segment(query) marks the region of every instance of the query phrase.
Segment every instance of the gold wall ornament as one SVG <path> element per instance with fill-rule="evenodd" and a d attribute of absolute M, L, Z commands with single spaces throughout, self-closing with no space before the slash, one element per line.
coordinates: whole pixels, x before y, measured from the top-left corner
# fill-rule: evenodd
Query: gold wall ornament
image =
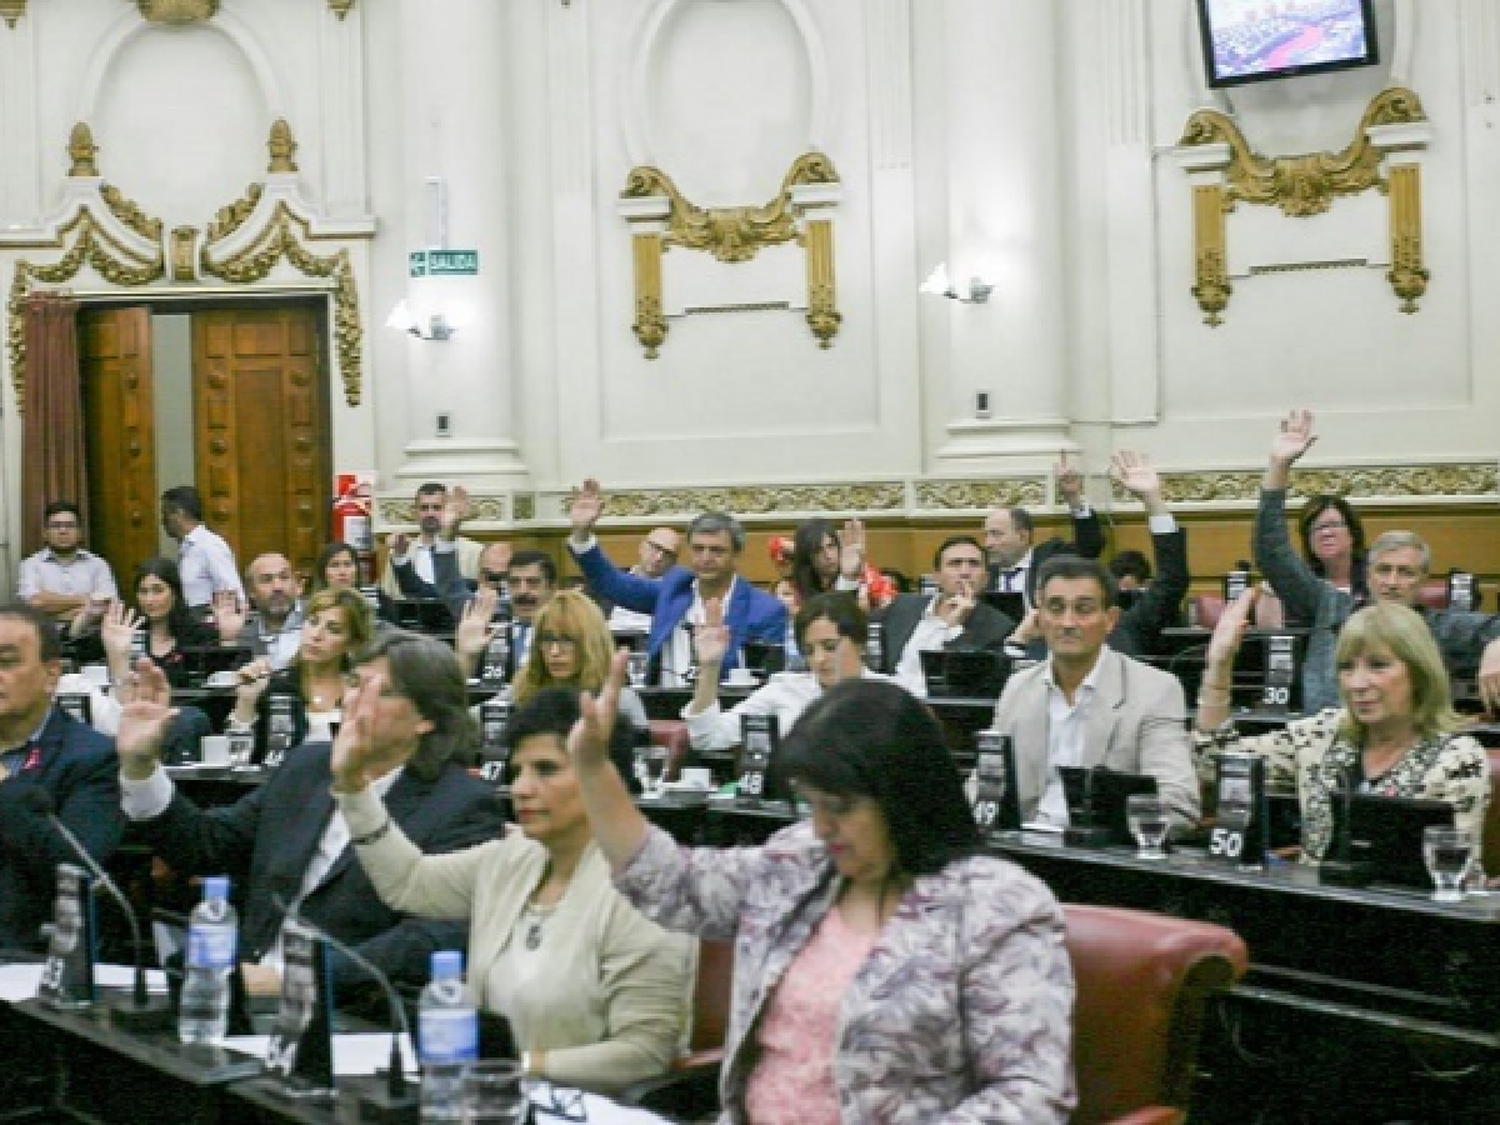
<path fill-rule="evenodd" d="M 328 0 L 330 10 L 332 10 L 340 21 L 344 20 L 347 15 L 354 5 L 354 0 Z"/>
<path fill-rule="evenodd" d="M 724 264 L 752 261 L 762 247 L 790 242 L 801 243 L 807 256 L 808 290 L 807 323 L 823 348 L 829 348 L 843 318 L 836 308 L 832 220 L 808 218 L 809 211 L 832 205 L 833 198 L 811 198 L 806 190 L 819 185 L 836 189 L 840 182 L 830 159 L 822 153 L 808 152 L 795 159 L 783 179 L 779 194 L 765 205 L 704 209 L 686 200 L 669 175 L 657 167 L 639 166 L 629 171 L 621 201 L 665 201 L 663 213 L 621 208 L 629 221 L 650 225 L 632 236 L 636 286 L 636 315 L 631 327 L 649 359 L 656 359 L 669 330 L 663 314 L 661 256 L 672 246 L 706 252 Z"/>
<path fill-rule="evenodd" d="M 916 507 L 920 509 L 965 511 L 1017 506 L 1032 507 L 1044 504 L 1046 500 L 1047 481 L 1039 479 L 1009 478 L 993 479 L 942 479 L 918 481 L 915 488 Z"/>
<path fill-rule="evenodd" d="M 178 25 L 205 22 L 216 14 L 219 6 L 219 0 L 136 0 L 136 4 L 142 15 L 148 22 Z"/>
<path fill-rule="evenodd" d="M 11 374 L 18 412 L 24 413 L 25 403 L 26 355 L 24 315 L 26 299 L 36 283 L 57 287 L 73 279 L 86 264 L 109 283 L 124 287 L 140 287 L 162 278 L 167 270 L 159 246 L 154 260 L 143 260 L 109 236 L 90 212 L 83 210 L 58 230 L 57 247 L 69 246 L 60 259 L 48 264 L 38 264 L 25 260 L 16 261 L 14 269 L 9 301 L 8 345 Z"/>
<path fill-rule="evenodd" d="M 25 13 L 26 5 L 26 0 L 0 0 L 0 18 L 4 19 L 9 28 L 14 28 L 19 18 Z"/>
<path fill-rule="evenodd" d="M 162 220 L 146 216 L 137 204 L 127 198 L 116 188 L 107 183 L 100 186 L 100 195 L 110 212 L 125 226 L 149 241 L 155 242 L 160 240 L 163 227 Z"/>
<path fill-rule="evenodd" d="M 317 256 L 303 245 L 312 238 L 308 221 L 294 214 L 284 201 L 278 202 L 264 228 L 240 250 L 223 261 L 214 261 L 212 250 L 221 239 L 206 239 L 200 251 L 201 272 L 233 284 L 250 284 L 265 279 L 282 259 L 307 277 L 333 280 L 334 333 L 346 403 L 350 406 L 360 405 L 362 390 L 362 339 L 357 288 L 349 250 L 346 246 L 331 256 Z"/>
<path fill-rule="evenodd" d="M 72 162 L 68 174 L 69 178 L 93 178 L 99 175 L 96 162 L 98 149 L 93 140 L 89 126 L 83 122 L 78 122 L 71 128 L 68 147 L 68 152 Z"/>
<path fill-rule="evenodd" d="M 267 173 L 274 174 L 295 173 L 299 171 L 294 159 L 297 146 L 289 125 L 285 118 L 278 118 L 272 124 L 268 140 L 270 159 Z"/>
<path fill-rule="evenodd" d="M 173 281 L 182 282 L 196 281 L 198 277 L 196 264 L 197 260 L 196 247 L 198 232 L 197 228 L 189 226 L 177 226 L 171 233 L 170 255 L 171 277 Z"/>
<path fill-rule="evenodd" d="M 1391 269 L 1386 276 L 1407 314 L 1415 311 L 1431 274 L 1423 267 L 1420 200 L 1420 166 L 1408 157 L 1393 161 L 1391 155 L 1425 147 L 1425 138 L 1395 136 L 1402 128 L 1424 124 L 1428 119 L 1419 97 L 1409 89 L 1394 86 L 1376 95 L 1366 107 L 1352 142 L 1338 153 L 1315 153 L 1269 158 L 1254 152 L 1233 119 L 1219 111 L 1204 109 L 1190 115 L 1178 145 L 1185 148 L 1223 145 L 1230 154 L 1219 184 L 1194 184 L 1195 283 L 1191 290 L 1209 326 L 1219 326 L 1233 288 L 1229 281 L 1225 214 L 1240 202 L 1277 206 L 1287 218 L 1308 218 L 1328 212 L 1335 198 L 1375 189 L 1390 196 Z"/>
<path fill-rule="evenodd" d="M 1439 465 L 1417 465 L 1369 467 L 1337 467 L 1306 469 L 1299 466 L 1289 490 L 1290 496 L 1300 498 L 1328 494 L 1369 501 L 1431 497 L 1465 497 L 1494 494 L 1500 487 L 1500 466 L 1492 462 L 1470 462 Z M 1163 497 L 1170 504 L 1198 504 L 1257 503 L 1263 475 L 1261 470 L 1209 470 L 1162 473 Z M 1131 496 L 1117 483 L 1111 485 L 1116 500 L 1127 501 Z"/>
<path fill-rule="evenodd" d="M 792 484 L 609 490 L 605 496 L 604 516 L 619 518 L 638 518 L 662 516 L 692 516 L 711 510 L 731 512 L 740 515 L 834 511 L 900 511 L 905 505 L 905 486 L 899 482 L 848 484 Z M 569 502 L 567 496 L 558 496 L 556 513 L 566 518 Z"/>
<path fill-rule="evenodd" d="M 220 242 L 239 229 L 250 217 L 264 192 L 264 185 L 258 182 L 251 184 L 241 198 L 217 211 L 207 228 L 206 241 L 210 243 Z"/>

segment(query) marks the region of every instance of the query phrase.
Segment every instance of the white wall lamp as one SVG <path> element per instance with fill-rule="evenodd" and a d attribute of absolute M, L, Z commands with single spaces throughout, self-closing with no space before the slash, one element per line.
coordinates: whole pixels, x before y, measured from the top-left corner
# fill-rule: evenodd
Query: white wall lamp
<path fill-rule="evenodd" d="M 981 304 L 987 302 L 995 286 L 977 274 L 969 279 L 966 295 L 958 291 L 949 275 L 946 262 L 941 262 L 918 288 L 920 293 L 948 298 L 962 303 Z"/>
<path fill-rule="evenodd" d="M 419 339 L 430 341 L 448 341 L 458 329 L 449 324 L 442 312 L 431 313 L 425 327 L 410 308 L 407 301 L 402 299 L 393 309 L 386 322 L 386 327 L 403 331 Z"/>

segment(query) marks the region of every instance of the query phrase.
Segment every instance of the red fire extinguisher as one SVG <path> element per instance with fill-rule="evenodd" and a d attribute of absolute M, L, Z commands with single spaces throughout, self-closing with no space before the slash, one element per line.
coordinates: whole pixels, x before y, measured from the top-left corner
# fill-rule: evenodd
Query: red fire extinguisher
<path fill-rule="evenodd" d="M 343 541 L 353 547 L 359 562 L 360 584 L 372 582 L 374 551 L 372 517 L 369 503 L 357 495 L 358 485 L 339 496 L 332 507 L 332 533 L 334 541 Z"/>

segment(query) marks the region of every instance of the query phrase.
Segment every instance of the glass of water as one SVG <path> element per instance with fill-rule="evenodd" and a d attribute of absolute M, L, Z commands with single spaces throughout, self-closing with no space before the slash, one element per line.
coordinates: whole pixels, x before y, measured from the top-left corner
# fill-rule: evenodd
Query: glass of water
<path fill-rule="evenodd" d="M 1163 859 L 1168 857 L 1164 847 L 1169 828 L 1169 819 L 1165 803 L 1158 794 L 1134 794 L 1127 797 L 1126 809 L 1128 825 L 1138 844 L 1137 857 L 1144 859 Z"/>
<path fill-rule="evenodd" d="M 649 660 L 649 653 L 632 651 L 629 655 L 627 669 L 630 685 L 637 689 L 646 686 L 646 682 Z"/>
<path fill-rule="evenodd" d="M 1423 855 L 1425 864 L 1435 886 L 1431 900 L 1438 902 L 1462 902 L 1465 896 L 1465 880 L 1474 857 L 1474 841 L 1470 830 L 1453 827 L 1429 826 L 1423 831 Z"/>
<path fill-rule="evenodd" d="M 515 1062 L 495 1060 L 481 1060 L 469 1064 L 464 1075 L 462 1090 L 462 1121 L 467 1125 L 519 1125 L 526 1119 L 529 1099 L 523 1074 Z"/>

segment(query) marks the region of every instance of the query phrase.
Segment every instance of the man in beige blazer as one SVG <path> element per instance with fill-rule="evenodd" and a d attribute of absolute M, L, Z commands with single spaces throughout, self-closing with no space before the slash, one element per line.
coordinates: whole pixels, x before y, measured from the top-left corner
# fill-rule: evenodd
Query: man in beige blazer
<path fill-rule="evenodd" d="M 1200 811 L 1199 785 L 1193 768 L 1183 689 L 1175 677 L 1109 649 L 1105 642 L 1118 617 L 1113 579 L 1100 561 L 1061 555 L 1045 563 L 1038 577 L 1038 622 L 1048 647 L 1048 660 L 1010 678 L 996 708 L 994 728 L 1012 736 L 1022 820 L 1066 825 L 1068 816 L 1057 765 L 1097 766 L 1155 777 L 1176 826 L 1196 823 Z"/>

